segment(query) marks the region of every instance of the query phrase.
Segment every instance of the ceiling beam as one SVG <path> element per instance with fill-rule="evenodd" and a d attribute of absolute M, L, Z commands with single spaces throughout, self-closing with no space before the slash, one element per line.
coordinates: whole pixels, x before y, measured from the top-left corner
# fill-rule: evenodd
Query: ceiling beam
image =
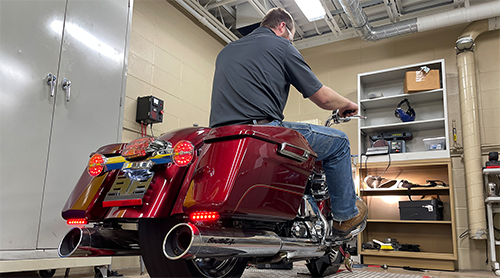
<path fill-rule="evenodd" d="M 403 6 L 401 0 L 396 0 L 395 3 L 396 3 L 396 7 L 400 15 L 403 14 L 404 14 Z"/>
<path fill-rule="evenodd" d="M 209 5 L 205 8 L 208 10 L 219 7 L 220 6 L 221 6 L 233 3 L 233 2 L 237 2 L 239 0 L 222 0 L 220 1 Z"/>
<path fill-rule="evenodd" d="M 400 20 L 400 15 L 401 15 L 398 10 L 397 7 L 397 5 L 396 0 L 390 0 L 392 1 L 391 4 L 391 8 L 396 21 L 397 22 L 401 21 Z"/>
<path fill-rule="evenodd" d="M 236 18 L 236 11 L 227 5 L 222 5 L 222 9 L 223 7 L 235 20 Z"/>
<path fill-rule="evenodd" d="M 248 0 L 248 1 L 252 6 L 262 17 L 263 18 L 267 12 L 264 8 L 258 1 L 254 0 Z"/>
<path fill-rule="evenodd" d="M 387 13 L 392 24 L 393 23 L 396 21 L 395 16 L 393 13 L 393 12 L 390 6 L 391 6 L 391 2 L 390 4 L 389 0 L 384 0 L 384 2 L 386 10 Z"/>
<path fill-rule="evenodd" d="M 334 36 L 336 35 L 330 33 L 321 35 L 322 36 L 315 36 L 294 42 L 295 46 L 298 50 L 309 48 L 326 44 L 344 40 L 358 37 L 357 33 L 353 30 L 348 30 L 341 35 L 339 36 Z"/>
<path fill-rule="evenodd" d="M 232 41 L 238 40 L 239 38 L 233 33 L 216 18 L 207 10 L 196 1 L 194 0 L 175 0 L 178 2 L 182 2 L 186 5 L 188 6 L 196 12 L 201 16 L 206 19 L 208 23 L 209 23 L 216 29 L 220 32 L 222 32 L 228 38 Z"/>
<path fill-rule="evenodd" d="M 383 4 L 384 4 L 384 1 L 382 0 L 371 0 L 371 1 L 360 3 L 361 8 L 371 7 L 376 5 Z M 336 9 L 338 10 L 331 11 L 329 12 L 333 15 L 335 15 L 339 14 L 344 13 L 343 9 Z"/>
<path fill-rule="evenodd" d="M 320 0 L 321 3 L 325 11 L 326 15 L 324 18 L 325 21 L 332 32 L 334 34 L 337 36 L 341 34 L 342 32 L 334 18 L 324 0 Z M 333 22 L 333 26 L 332 24 Z"/>

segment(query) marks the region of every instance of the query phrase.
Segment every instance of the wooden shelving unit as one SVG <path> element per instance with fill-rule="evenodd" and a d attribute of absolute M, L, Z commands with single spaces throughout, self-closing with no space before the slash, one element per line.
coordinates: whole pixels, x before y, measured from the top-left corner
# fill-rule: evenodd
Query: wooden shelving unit
<path fill-rule="evenodd" d="M 363 233 L 358 236 L 358 249 L 363 263 L 396 266 L 407 266 L 419 268 L 445 270 L 455 270 L 457 258 L 457 237 L 456 233 L 451 160 L 448 148 L 437 151 L 426 151 L 423 138 L 445 137 L 448 145 L 448 128 L 445 74 L 444 59 L 423 63 L 366 73 L 358 74 L 358 97 L 361 114 L 368 116 L 367 120 L 359 121 L 358 152 L 360 159 L 357 170 L 360 185 L 359 194 L 367 204 L 369 209 L 367 226 Z M 412 200 L 417 200 L 425 196 L 434 196 L 442 201 L 444 206 L 443 219 L 438 221 L 400 220 L 399 201 L 410 201 L 409 194 Z M 370 135 L 383 133 L 384 132 L 412 132 L 414 138 L 406 143 L 405 153 L 394 153 L 389 155 L 362 156 L 371 145 Z M 442 85 L 439 89 L 409 94 L 403 94 L 404 75 L 406 71 L 417 70 L 423 65 L 440 70 Z M 427 184 L 427 180 L 439 180 L 444 182 L 446 186 L 412 188 L 411 190 L 404 188 L 369 188 L 364 185 L 364 178 L 368 175 L 377 176 L 383 174 L 383 178 L 399 180 L 405 179 L 418 184 Z M 415 244 L 420 246 L 420 252 L 375 250 L 363 249 L 362 244 L 376 239 L 382 241 L 388 238 L 396 239 L 400 244 Z M 402 122 L 394 116 L 394 111 L 398 103 L 405 98 L 409 100 L 417 115 L 414 122 Z M 384 97 L 368 99 L 369 93 L 382 92 Z"/>
<path fill-rule="evenodd" d="M 444 253 L 418 252 L 408 252 L 394 251 L 372 250 L 366 250 L 361 252 L 361 254 L 368 255 L 373 255 L 385 257 L 398 257 L 403 256 L 409 258 L 429 259 L 448 260 L 452 260 L 456 258 L 452 255 Z"/>
<path fill-rule="evenodd" d="M 413 223 L 414 224 L 452 224 L 452 222 L 450 221 L 441 220 L 437 221 L 414 220 L 386 220 L 374 219 L 370 219 L 366 221 L 369 223 L 394 223 L 409 224 Z"/>

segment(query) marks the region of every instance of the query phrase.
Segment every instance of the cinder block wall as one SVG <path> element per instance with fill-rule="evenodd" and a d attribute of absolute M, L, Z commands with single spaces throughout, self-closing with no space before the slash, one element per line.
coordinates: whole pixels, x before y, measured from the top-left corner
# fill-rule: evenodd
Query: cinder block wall
<path fill-rule="evenodd" d="M 171 4 L 167 1 L 151 0 L 138 0 L 134 1 L 126 93 L 122 141 L 127 142 L 140 137 L 141 126 L 135 122 L 137 97 L 153 95 L 165 101 L 165 111 L 163 123 L 153 125 L 153 133 L 156 135 L 182 127 L 188 127 L 196 123 L 202 126 L 207 126 L 210 106 L 210 99 L 215 60 L 223 45 L 203 30 Z M 149 126 L 147 134 L 151 134 Z"/>

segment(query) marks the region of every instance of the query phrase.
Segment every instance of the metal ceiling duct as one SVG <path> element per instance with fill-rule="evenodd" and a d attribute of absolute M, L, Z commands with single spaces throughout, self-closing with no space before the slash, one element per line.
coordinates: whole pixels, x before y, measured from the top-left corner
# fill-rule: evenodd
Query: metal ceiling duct
<path fill-rule="evenodd" d="M 361 39 L 369 41 L 377 41 L 381 39 L 413 33 L 417 32 L 417 28 L 416 19 L 399 22 L 398 23 L 374 28 L 370 24 L 367 16 L 363 10 L 358 0 L 339 0 L 339 1 L 351 24 L 356 30 L 356 31 Z"/>
<path fill-rule="evenodd" d="M 491 2 L 468 7 L 461 8 L 446 12 L 422 17 L 415 19 L 403 21 L 393 24 L 377 27 L 372 27 L 369 22 L 367 16 L 362 9 L 359 0 L 339 0 L 339 1 L 351 24 L 356 30 L 360 38 L 369 41 L 376 41 L 397 36 L 440 28 L 473 21 L 494 17 L 500 15 L 500 1 Z"/>

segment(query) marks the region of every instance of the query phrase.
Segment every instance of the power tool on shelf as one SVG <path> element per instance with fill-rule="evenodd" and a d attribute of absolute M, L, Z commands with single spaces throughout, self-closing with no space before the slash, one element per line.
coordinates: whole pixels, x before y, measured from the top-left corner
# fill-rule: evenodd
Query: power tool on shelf
<path fill-rule="evenodd" d="M 410 132 L 394 132 L 390 133 L 384 133 L 372 135 L 369 137 L 372 142 L 372 148 L 368 148 L 367 155 L 370 155 L 374 151 L 379 149 L 382 147 L 387 148 L 389 153 L 406 153 L 406 146 L 405 141 L 413 139 L 413 134 Z"/>

